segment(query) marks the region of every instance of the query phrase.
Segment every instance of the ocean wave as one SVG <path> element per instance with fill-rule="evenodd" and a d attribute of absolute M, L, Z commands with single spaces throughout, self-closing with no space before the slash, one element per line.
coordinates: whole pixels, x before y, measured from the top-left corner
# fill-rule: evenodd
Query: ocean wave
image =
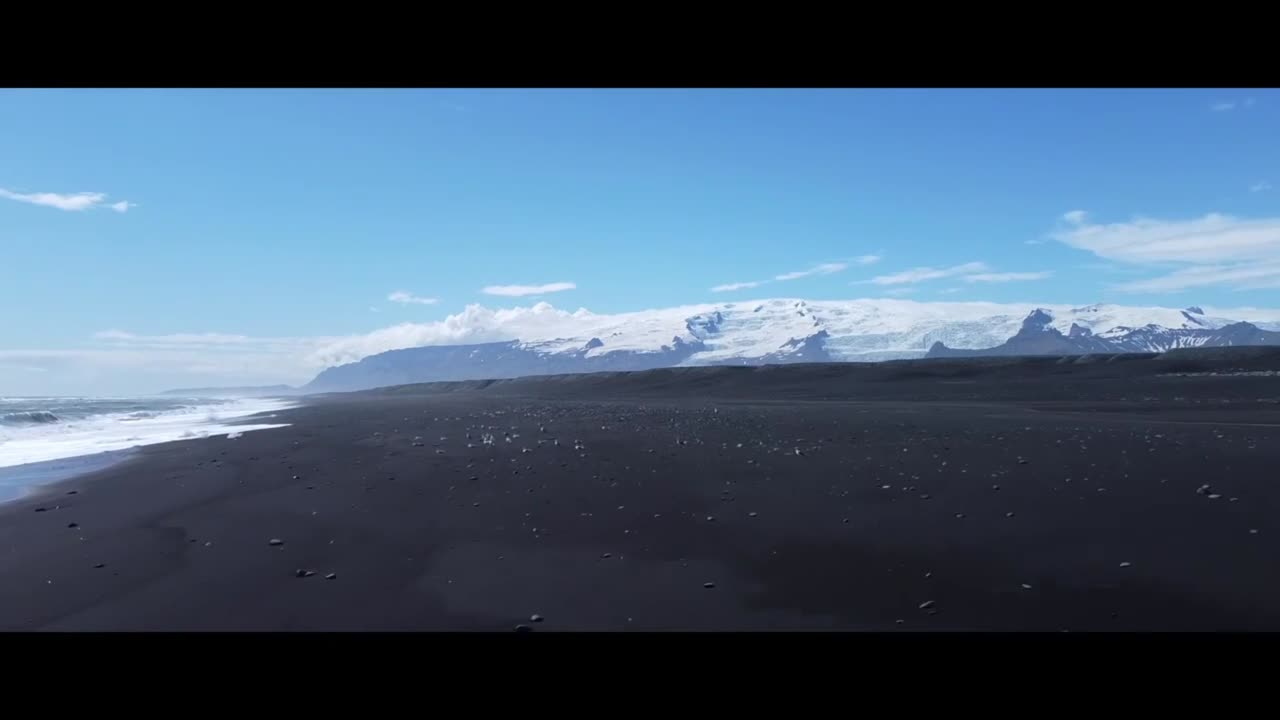
<path fill-rule="evenodd" d="M 40 425 L 51 424 L 61 422 L 61 418 L 53 413 L 46 411 L 30 411 L 26 412 L 17 412 L 0 415 L 0 425 L 18 426 L 31 425 Z"/>
<path fill-rule="evenodd" d="M 242 399 L 232 401 L 216 400 L 203 405 L 185 401 L 120 398 L 98 399 L 35 398 L 23 400 L 24 405 L 0 404 L 0 468 L 131 448 L 136 446 L 246 432 L 283 426 L 273 419 L 253 422 L 250 417 L 292 407 L 294 403 L 276 400 Z"/>

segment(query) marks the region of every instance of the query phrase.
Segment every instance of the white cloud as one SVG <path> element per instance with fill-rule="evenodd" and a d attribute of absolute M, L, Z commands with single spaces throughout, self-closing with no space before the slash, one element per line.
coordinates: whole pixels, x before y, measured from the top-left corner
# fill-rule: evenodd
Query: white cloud
<path fill-rule="evenodd" d="M 1134 263 L 1212 263 L 1266 260 L 1280 257 L 1280 219 L 1248 220 L 1212 213 L 1200 218 L 1185 220 L 1166 220 L 1139 218 L 1130 222 L 1101 225 L 1084 224 L 1054 235 L 1055 239 L 1070 246 L 1090 251 L 1105 259 Z"/>
<path fill-rule="evenodd" d="M 1255 193 L 1266 191 L 1272 189 L 1272 185 L 1266 181 L 1260 181 L 1250 186 L 1250 192 Z"/>
<path fill-rule="evenodd" d="M 1073 225 L 1081 225 L 1087 220 L 1087 213 L 1082 210 L 1074 210 L 1063 214 L 1062 219 Z"/>
<path fill-rule="evenodd" d="M 795 271 L 781 274 L 776 276 L 775 280 L 782 281 L 786 281 L 798 279 L 814 275 L 822 275 L 833 274 L 844 270 L 849 266 L 845 263 L 824 263 L 802 271 Z"/>
<path fill-rule="evenodd" d="M 1241 101 L 1231 100 L 1214 103 L 1210 105 L 1210 110 L 1214 112 L 1228 112 L 1240 107 L 1247 109 L 1253 107 L 1256 102 L 1256 98 L 1248 97 Z"/>
<path fill-rule="evenodd" d="M 1119 289 L 1130 292 L 1176 292 L 1188 289 L 1217 286 L 1225 286 L 1239 290 L 1280 288 L 1280 261 L 1260 264 L 1210 265 L 1186 268 L 1159 277 L 1122 284 Z"/>
<path fill-rule="evenodd" d="M 403 304 L 416 304 L 429 305 L 438 303 L 438 299 L 434 298 L 417 296 L 405 291 L 395 291 L 388 295 L 387 300 L 393 302 Z"/>
<path fill-rule="evenodd" d="M 878 262 L 883 258 L 879 255 L 869 254 L 867 255 L 857 256 L 851 261 L 855 264 L 864 266 L 874 264 Z"/>
<path fill-rule="evenodd" d="M 483 292 L 490 295 L 510 297 L 519 297 L 559 292 L 576 289 L 576 284 L 571 282 L 557 282 L 540 285 L 516 285 L 490 286 L 483 288 Z"/>
<path fill-rule="evenodd" d="M 1036 272 L 1015 272 L 983 273 L 973 274 L 962 277 L 965 282 L 973 283 L 977 282 L 988 283 L 996 283 L 1037 280 L 1047 278 L 1052 275 L 1052 271 L 1040 271 Z"/>
<path fill-rule="evenodd" d="M 1280 218 L 1245 219 L 1214 213 L 1182 221 L 1138 218 L 1129 222 L 1106 224 L 1082 224 L 1055 234 L 1055 239 L 1069 246 L 1089 251 L 1101 258 L 1131 265 L 1175 270 L 1162 276 L 1123 284 L 1118 289 L 1133 292 L 1170 292 L 1193 287 L 1223 286 L 1238 289 L 1276 287 L 1280 277 Z"/>
<path fill-rule="evenodd" d="M 711 288 L 711 292 L 728 292 L 758 287 L 765 283 L 762 281 L 753 281 L 751 282 L 742 282 L 723 284 Z"/>
<path fill-rule="evenodd" d="M 984 262 L 971 262 L 946 268 L 919 267 L 892 274 L 878 276 L 868 281 L 874 284 L 883 285 L 909 284 L 950 277 L 986 272 L 989 268 Z"/>
<path fill-rule="evenodd" d="M 56 208 L 61 210 L 77 212 L 102 207 L 108 207 L 122 213 L 135 205 L 126 201 L 105 205 L 107 197 L 106 193 L 92 192 L 85 192 L 66 194 L 44 192 L 30 193 L 22 193 L 0 188 L 0 198 L 37 205 Z"/>
<path fill-rule="evenodd" d="M 526 338 L 554 337 L 570 327 L 578 327 L 596 317 L 584 309 L 573 312 L 557 309 L 544 301 L 531 306 L 495 310 L 476 304 L 466 306 L 462 312 L 449 315 L 442 320 L 424 323 L 404 323 L 379 329 L 366 334 L 331 339 L 315 347 L 308 360 L 310 366 L 323 367 L 356 361 L 366 356 L 394 349 L 423 346 L 498 342 Z"/>

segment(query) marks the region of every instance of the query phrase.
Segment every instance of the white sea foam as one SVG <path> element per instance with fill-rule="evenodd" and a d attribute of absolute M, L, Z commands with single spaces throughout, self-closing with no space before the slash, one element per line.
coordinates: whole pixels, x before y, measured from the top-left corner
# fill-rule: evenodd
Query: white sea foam
<path fill-rule="evenodd" d="M 191 400 L 191 404 L 155 412 L 118 412 L 98 414 L 55 422 L 0 426 L 0 468 L 94 454 L 171 441 L 223 435 L 237 435 L 251 431 L 286 427 L 288 423 L 235 424 L 238 420 L 261 413 L 269 413 L 293 407 L 297 403 L 267 399 L 239 399 L 227 401 Z"/>

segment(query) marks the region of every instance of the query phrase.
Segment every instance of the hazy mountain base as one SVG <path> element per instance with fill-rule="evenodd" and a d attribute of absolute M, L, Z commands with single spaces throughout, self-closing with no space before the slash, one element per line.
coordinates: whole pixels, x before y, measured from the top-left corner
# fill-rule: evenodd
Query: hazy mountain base
<path fill-rule="evenodd" d="M 1010 399 L 1061 402 L 1083 398 L 1138 402 L 1159 396 L 1174 404 L 1184 401 L 1191 404 L 1245 402 L 1280 406 L 1280 384 L 1265 374 L 1280 372 L 1280 347 L 1185 348 L 1168 352 L 1097 355 L 956 358 L 905 360 L 868 363 L 800 363 L 751 367 L 681 367 L 632 372 L 608 372 L 530 376 L 516 378 L 406 384 L 349 394 L 374 399 L 388 395 L 478 393 L 500 397 L 549 397 L 575 399 L 668 397 L 674 394 L 705 399 L 743 399 L 779 401 L 844 400 L 960 400 L 980 402 Z M 1218 375 L 1217 383 L 1186 383 L 1184 375 Z"/>

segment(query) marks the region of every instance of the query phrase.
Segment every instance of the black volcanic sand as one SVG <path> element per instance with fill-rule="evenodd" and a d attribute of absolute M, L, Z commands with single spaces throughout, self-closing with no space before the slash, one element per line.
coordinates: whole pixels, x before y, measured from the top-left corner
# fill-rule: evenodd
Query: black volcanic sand
<path fill-rule="evenodd" d="M 1058 365 L 1064 373 L 1027 375 L 1023 365 L 981 369 L 952 363 L 935 372 L 840 369 L 825 366 L 656 373 L 393 390 L 323 398 L 285 414 L 291 428 L 151 446 L 120 465 L 58 484 L 0 509 L 0 629 L 363 630 L 430 629 L 495 630 L 791 629 L 922 630 L 1280 630 L 1280 472 L 1280 377 L 1160 377 L 1150 372 Z"/>

